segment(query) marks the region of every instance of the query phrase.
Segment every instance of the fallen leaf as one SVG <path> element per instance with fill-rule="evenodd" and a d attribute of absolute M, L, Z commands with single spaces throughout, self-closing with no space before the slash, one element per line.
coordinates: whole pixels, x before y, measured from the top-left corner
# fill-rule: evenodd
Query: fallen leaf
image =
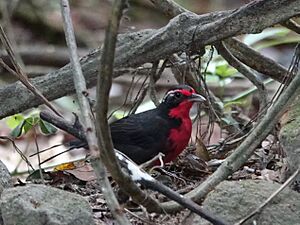
<path fill-rule="evenodd" d="M 199 157 L 200 158 L 205 161 L 209 161 L 210 159 L 208 151 L 206 147 L 202 141 L 201 139 L 197 138 L 196 142 L 196 146 L 195 155 Z"/>
<path fill-rule="evenodd" d="M 89 181 L 96 180 L 97 178 L 93 169 L 91 165 L 87 163 L 86 164 L 76 168 L 69 170 L 65 170 L 69 173 L 73 175 L 78 179 L 84 181 Z"/>

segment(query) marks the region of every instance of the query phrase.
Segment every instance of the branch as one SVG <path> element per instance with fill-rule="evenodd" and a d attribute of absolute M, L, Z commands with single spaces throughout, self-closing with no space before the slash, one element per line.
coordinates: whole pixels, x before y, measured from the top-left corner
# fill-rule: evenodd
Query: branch
<path fill-rule="evenodd" d="M 291 30 L 299 34 L 300 34 L 300 25 L 295 21 L 291 19 L 286 21 L 285 21 L 281 23 L 281 25 L 286 27 Z"/>
<path fill-rule="evenodd" d="M 25 45 L 23 45 L 18 47 L 18 49 L 14 51 L 19 54 L 22 59 L 24 63 L 24 64 L 29 65 L 48 66 L 53 67 L 62 67 L 70 62 L 70 61 L 67 48 L 60 46 L 34 45 L 36 46 Z M 6 52 L 2 50 L 0 50 L 0 56 L 7 65 L 10 66 L 12 65 Z M 82 56 L 88 53 L 87 49 L 80 48 L 79 50 L 78 48 L 78 54 Z"/>
<path fill-rule="evenodd" d="M 273 60 L 262 55 L 258 52 L 253 49 L 235 38 L 229 38 L 225 40 L 226 45 L 230 47 L 230 51 L 242 62 L 246 65 L 280 82 L 284 79 L 284 75 L 288 72 L 285 68 Z M 162 11 L 167 15 L 171 17 L 174 17 L 184 12 L 188 12 L 188 11 L 171 0 L 165 0 L 161 1 L 157 0 L 150 0 L 156 7 Z M 282 22 L 291 29 L 296 32 L 297 24 L 292 19 Z"/>
<path fill-rule="evenodd" d="M 116 220 L 119 224 L 124 225 L 130 224 L 129 220 L 126 217 L 122 211 L 120 206 L 113 191 L 109 181 L 107 175 L 104 165 L 100 159 L 100 152 L 97 146 L 97 141 L 96 137 L 94 124 L 91 111 L 92 111 L 87 98 L 86 97 L 87 89 L 85 80 L 80 66 L 79 59 L 77 53 L 77 47 L 75 39 L 74 31 L 71 19 L 70 13 L 70 9 L 68 0 L 61 0 L 61 10 L 63 18 L 64 24 L 64 29 L 67 43 L 70 55 L 71 63 L 74 73 L 74 82 L 77 95 L 79 102 L 80 109 L 83 119 L 84 131 L 89 148 L 91 156 L 91 164 L 94 170 L 101 188 L 101 190 L 105 197 L 108 206 Z"/>
<path fill-rule="evenodd" d="M 130 177 L 125 175 L 122 171 L 115 154 L 111 136 L 111 134 L 107 119 L 108 106 L 109 94 L 112 82 L 116 45 L 119 22 L 121 18 L 123 9 L 126 7 L 126 0 L 116 0 L 113 5 L 112 14 L 107 27 L 106 32 L 103 49 L 103 54 L 106 57 L 102 57 L 100 61 L 100 70 L 98 74 L 97 91 L 96 116 L 96 127 L 98 140 L 98 144 L 101 149 L 101 157 L 114 180 L 118 183 L 119 187 L 126 193 L 138 204 L 145 206 L 148 211 L 153 211 L 160 207 L 156 201 L 142 192 L 138 186 L 132 181 Z"/>
<path fill-rule="evenodd" d="M 224 43 L 230 48 L 230 52 L 239 60 L 246 65 L 259 72 L 270 77 L 271 78 L 280 82 L 281 82 L 285 79 L 284 78 L 287 73 L 287 69 L 273 60 L 269 58 L 264 56 L 250 47 L 235 38 L 232 38 L 224 40 Z"/>
<path fill-rule="evenodd" d="M 263 0 L 259 1 L 253 1 L 237 10 L 233 11 L 214 12 L 202 15 L 198 15 L 191 13 L 183 13 L 171 20 L 166 26 L 156 30 L 144 30 L 134 33 L 118 35 L 118 40 L 116 48 L 115 69 L 130 67 L 136 67 L 148 62 L 152 62 L 166 58 L 172 54 L 177 52 L 189 50 L 191 43 L 197 43 L 196 48 L 214 43 L 230 37 L 248 33 L 257 33 L 266 28 L 287 20 L 296 15 L 300 14 L 300 0 Z M 42 77 L 32 79 L 32 83 L 39 88 L 46 97 L 51 100 L 73 93 L 74 93 L 74 86 L 71 77 L 71 67 L 68 65 L 59 70 Z M 0 104 L 5 106 L 0 112 L 0 118 L 20 112 L 26 109 L 40 105 L 42 102 L 36 98 L 17 83 L 0 89 Z M 87 79 L 87 85 L 92 86 L 95 82 L 101 50 L 97 49 L 81 59 L 81 64 L 83 73 Z M 114 73 L 114 78 L 120 74 Z"/>
<path fill-rule="evenodd" d="M 148 189 L 156 191 L 177 202 L 184 207 L 185 207 L 215 225 L 228 225 L 228 223 L 217 217 L 213 215 L 191 200 L 187 198 L 185 198 L 181 195 L 171 189 L 158 181 L 145 172 L 141 169 L 125 155 L 117 150 L 116 155 L 118 158 L 124 169 L 131 176 L 133 180 L 141 184 Z M 159 209 L 155 209 L 161 213 L 165 213 L 165 211 Z"/>

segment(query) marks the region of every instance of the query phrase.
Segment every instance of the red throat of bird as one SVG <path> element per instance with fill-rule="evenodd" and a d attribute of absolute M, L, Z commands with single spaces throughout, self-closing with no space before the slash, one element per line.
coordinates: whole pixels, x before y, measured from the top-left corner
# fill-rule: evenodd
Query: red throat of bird
<path fill-rule="evenodd" d="M 170 117 L 175 118 L 181 119 L 181 123 L 179 127 L 170 130 L 169 136 L 169 140 L 172 145 L 172 151 L 169 152 L 164 159 L 164 162 L 169 162 L 175 159 L 185 148 L 188 144 L 191 134 L 192 127 L 192 123 L 189 115 L 193 102 L 189 101 L 190 100 L 186 100 L 182 102 L 177 106 L 177 107 L 170 110 L 169 115 Z M 184 90 L 182 90 L 183 94 L 187 95 L 188 96 L 192 94 L 191 92 Z"/>

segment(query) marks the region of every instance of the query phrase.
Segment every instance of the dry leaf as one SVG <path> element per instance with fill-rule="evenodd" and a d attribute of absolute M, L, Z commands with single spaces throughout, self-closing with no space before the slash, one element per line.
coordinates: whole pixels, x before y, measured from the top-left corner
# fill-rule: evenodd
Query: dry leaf
<path fill-rule="evenodd" d="M 84 181 L 90 181 L 95 180 L 97 179 L 94 171 L 91 165 L 86 163 L 85 165 L 81 166 L 71 170 L 65 170 L 69 173 L 73 175 L 78 179 Z"/>
<path fill-rule="evenodd" d="M 206 147 L 202 141 L 201 139 L 197 138 L 196 145 L 195 155 L 199 157 L 200 158 L 205 161 L 209 161 L 210 159 L 208 151 Z"/>

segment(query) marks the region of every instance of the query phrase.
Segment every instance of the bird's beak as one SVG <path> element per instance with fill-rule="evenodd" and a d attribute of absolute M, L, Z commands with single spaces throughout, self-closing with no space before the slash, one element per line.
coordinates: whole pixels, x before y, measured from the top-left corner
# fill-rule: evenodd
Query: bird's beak
<path fill-rule="evenodd" d="M 188 100 L 192 102 L 202 102 L 206 101 L 206 98 L 201 95 L 194 93 L 190 96 L 189 96 Z"/>

